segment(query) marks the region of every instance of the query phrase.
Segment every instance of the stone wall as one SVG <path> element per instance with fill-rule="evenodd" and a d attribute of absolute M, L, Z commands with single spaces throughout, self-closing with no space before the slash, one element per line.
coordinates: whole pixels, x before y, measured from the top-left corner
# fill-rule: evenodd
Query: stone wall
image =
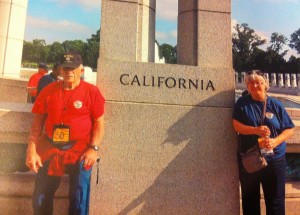
<path fill-rule="evenodd" d="M 0 101 L 5 102 L 10 102 L 27 103 L 27 98 L 28 94 L 27 93 L 27 88 L 26 90 L 28 80 L 7 78 L 0 78 Z"/>
<path fill-rule="evenodd" d="M 230 1 L 179 1 L 179 14 L 178 45 L 180 54 L 179 61 L 181 65 L 165 65 L 151 63 L 153 52 L 140 52 L 139 47 L 145 47 L 145 43 L 152 47 L 155 15 L 155 0 L 141 1 L 102 0 L 100 56 L 98 63 L 98 77 L 97 85 L 106 97 L 105 132 L 102 149 L 107 148 L 101 157 L 100 166 L 101 174 L 99 184 L 92 186 L 90 214 L 225 214 L 239 214 L 238 181 L 236 159 L 236 148 L 231 144 L 237 140 L 231 124 L 231 115 L 234 102 L 234 76 L 231 63 Z M 185 39 L 185 32 L 195 35 Z M 215 50 L 222 50 L 217 55 Z M 209 44 L 214 46 L 207 48 Z M 183 54 L 188 55 L 186 59 Z"/>

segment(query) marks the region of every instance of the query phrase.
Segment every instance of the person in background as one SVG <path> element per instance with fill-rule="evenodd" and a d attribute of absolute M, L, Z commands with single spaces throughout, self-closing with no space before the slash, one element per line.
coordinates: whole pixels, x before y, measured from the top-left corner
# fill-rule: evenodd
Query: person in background
<path fill-rule="evenodd" d="M 45 75 L 42 77 L 41 78 L 38 83 L 37 88 L 37 96 L 38 96 L 41 90 L 46 86 L 51 83 L 59 80 L 58 78 L 60 74 L 59 67 L 59 63 L 56 63 L 52 68 L 52 72 L 49 74 Z"/>
<path fill-rule="evenodd" d="M 34 103 L 37 95 L 37 87 L 40 79 L 46 74 L 47 74 L 49 69 L 46 64 L 41 62 L 38 67 L 38 72 L 34 74 L 31 76 L 27 85 L 27 90 L 29 94 L 29 100 L 30 103 Z"/>
<path fill-rule="evenodd" d="M 80 79 L 83 70 L 82 59 L 80 55 L 76 53 L 65 53 L 63 63 L 59 66 L 63 80 L 58 82 L 54 82 L 45 87 L 40 93 L 35 102 L 32 110 L 34 117 L 29 136 L 26 160 L 26 164 L 33 172 L 37 173 L 35 181 L 35 186 L 33 194 L 33 207 L 35 215 L 47 215 L 53 213 L 53 199 L 56 191 L 59 187 L 61 176 L 65 174 L 69 174 L 69 210 L 68 214 L 77 215 L 88 215 L 90 186 L 91 168 L 98 158 L 98 152 L 104 131 L 104 108 L 105 100 L 97 87 Z M 44 129 L 46 134 L 41 134 Z"/>
<path fill-rule="evenodd" d="M 260 215 L 260 183 L 263 189 L 267 215 L 285 215 L 285 186 L 286 164 L 285 154 L 286 152 L 286 140 L 292 136 L 294 131 L 294 125 L 291 119 L 287 113 L 282 103 L 276 99 L 267 95 L 266 91 L 268 90 L 269 85 L 263 73 L 257 70 L 254 70 L 247 73 L 245 79 L 245 83 L 249 93 L 239 98 L 235 104 L 233 116 L 233 126 L 235 130 L 239 134 L 241 141 L 241 151 L 245 152 L 255 144 L 250 139 L 262 137 L 262 142 L 259 144 L 261 149 L 266 149 L 268 153 L 262 153 L 269 165 L 255 173 L 247 173 L 242 164 L 241 158 L 239 152 L 238 155 L 239 176 L 241 185 L 242 199 L 243 215 Z M 266 109 L 265 118 L 262 126 L 261 123 L 264 102 L 266 102 Z"/>

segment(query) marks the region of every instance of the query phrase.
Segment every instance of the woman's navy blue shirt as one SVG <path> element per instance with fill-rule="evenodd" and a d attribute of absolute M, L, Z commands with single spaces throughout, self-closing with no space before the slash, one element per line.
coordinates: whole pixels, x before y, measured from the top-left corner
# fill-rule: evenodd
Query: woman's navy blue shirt
<path fill-rule="evenodd" d="M 263 125 L 267 125 L 271 132 L 270 138 L 274 138 L 280 134 L 286 129 L 295 127 L 290 117 L 286 111 L 284 105 L 278 100 L 272 97 L 267 96 L 267 100 L 266 109 L 266 114 L 265 119 Z M 251 95 L 247 95 L 239 98 L 236 103 L 234 108 L 233 119 L 234 119 L 245 125 L 257 127 L 261 125 L 261 121 L 263 108 L 263 102 L 256 101 L 252 99 Z M 284 155 L 286 151 L 286 142 L 284 141 L 275 148 L 274 149 L 274 155 L 266 160 L 276 159 Z M 243 149 L 244 150 L 251 147 L 250 139 L 259 137 L 255 135 L 240 135 Z M 243 142 L 245 142 L 244 147 Z"/>

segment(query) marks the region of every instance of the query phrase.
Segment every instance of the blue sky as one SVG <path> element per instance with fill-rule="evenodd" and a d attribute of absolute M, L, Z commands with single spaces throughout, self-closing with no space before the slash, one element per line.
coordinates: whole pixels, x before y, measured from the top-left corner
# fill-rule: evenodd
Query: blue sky
<path fill-rule="evenodd" d="M 33 39 L 45 39 L 48 45 L 56 41 L 62 42 L 68 40 L 80 39 L 84 41 L 97 31 L 100 26 L 100 20 L 101 0 L 28 0 L 28 6 L 26 22 L 25 36 L 25 40 L 30 41 Z M 232 24 L 240 23 L 247 23 L 258 34 L 263 38 L 270 40 L 271 33 L 276 32 L 283 34 L 288 38 L 294 32 L 300 28 L 300 0 L 232 0 Z M 157 0 L 156 17 L 156 39 L 161 43 L 167 43 L 175 45 L 177 36 L 177 0 Z M 289 55 L 297 53 L 294 51 L 289 51 Z"/>

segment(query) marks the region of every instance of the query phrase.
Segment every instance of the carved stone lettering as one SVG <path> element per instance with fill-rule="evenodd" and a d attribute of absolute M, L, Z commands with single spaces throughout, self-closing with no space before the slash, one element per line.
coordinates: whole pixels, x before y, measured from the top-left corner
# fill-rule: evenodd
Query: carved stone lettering
<path fill-rule="evenodd" d="M 158 77 L 152 76 L 142 76 L 126 74 L 122 74 L 120 77 L 120 83 L 125 86 L 129 85 L 141 87 L 156 87 L 161 88 L 165 87 L 170 89 L 175 88 L 181 89 L 196 90 L 204 90 L 208 91 L 209 90 L 214 91 L 216 90 L 214 84 L 211 80 L 207 80 L 191 79 L 185 78 L 179 77 L 181 78 L 170 77 L 156 76 Z"/>

